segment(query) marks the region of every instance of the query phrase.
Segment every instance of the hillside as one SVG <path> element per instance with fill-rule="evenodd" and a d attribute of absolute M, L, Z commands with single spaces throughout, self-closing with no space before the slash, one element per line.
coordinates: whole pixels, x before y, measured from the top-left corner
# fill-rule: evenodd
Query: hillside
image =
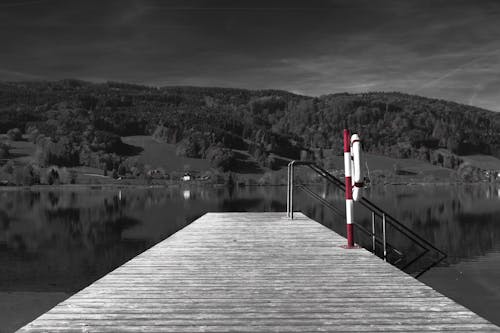
<path fill-rule="evenodd" d="M 151 167 L 156 168 L 161 167 L 167 172 L 196 170 L 207 170 L 211 167 L 207 160 L 203 159 L 192 158 L 181 156 L 177 156 L 176 151 L 177 148 L 175 144 L 170 144 L 156 141 L 150 136 L 130 136 L 128 137 L 122 137 L 123 142 L 134 146 L 141 147 L 142 151 L 137 156 L 140 162 L 151 165 Z"/>
<path fill-rule="evenodd" d="M 239 89 L 191 87 L 166 87 L 158 88 L 112 82 L 97 84 L 74 80 L 52 82 L 0 83 L 0 134 L 16 128 L 37 147 L 36 163 L 41 166 L 56 165 L 71 167 L 84 166 L 128 173 L 141 162 L 136 157 L 155 159 L 158 152 L 149 151 L 132 139 L 122 141 L 122 137 L 152 136 L 155 142 L 164 144 L 170 154 L 186 160 L 178 163 L 198 165 L 203 158 L 213 167 L 225 171 L 239 171 L 250 166 L 256 170 L 277 170 L 283 166 L 283 158 L 296 159 L 314 159 L 328 167 L 333 167 L 333 162 L 342 152 L 342 130 L 346 120 L 350 128 L 362 136 L 365 151 L 390 158 L 418 160 L 449 169 L 456 169 L 472 164 L 484 169 L 494 169 L 500 155 L 500 113 L 493 112 L 456 103 L 397 93 L 333 94 L 314 98 L 277 90 L 262 90 L 254 91 Z M 3 155 L 16 154 L 3 142 Z"/>

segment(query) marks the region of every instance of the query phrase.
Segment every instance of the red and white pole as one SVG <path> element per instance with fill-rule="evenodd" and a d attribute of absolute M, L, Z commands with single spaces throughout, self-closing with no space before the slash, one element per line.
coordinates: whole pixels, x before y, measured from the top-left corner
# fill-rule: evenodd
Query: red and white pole
<path fill-rule="evenodd" d="M 345 187 L 346 209 L 347 236 L 347 247 L 350 248 L 354 247 L 353 230 L 353 207 L 352 184 L 352 172 L 351 168 L 352 164 L 351 158 L 350 143 L 350 133 L 346 126 L 344 130 L 344 155 L 345 177 Z"/>

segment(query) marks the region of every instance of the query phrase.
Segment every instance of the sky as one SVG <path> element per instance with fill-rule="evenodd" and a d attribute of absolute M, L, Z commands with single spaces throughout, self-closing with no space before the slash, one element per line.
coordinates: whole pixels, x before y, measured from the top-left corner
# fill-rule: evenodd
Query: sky
<path fill-rule="evenodd" d="M 255 89 L 281 89 L 312 96 L 341 92 L 396 91 L 449 100 L 500 111 L 500 1 L 494 0 L 412 0 L 315 0 L 301 1 L 251 0 L 213 1 L 191 0 L 182 1 L 166 0 L 74 0 L 1 0 L 0 5 L 0 80 L 9 81 L 44 80 L 75 78 L 97 82 L 120 81 L 156 86 L 179 85 L 232 87 Z"/>

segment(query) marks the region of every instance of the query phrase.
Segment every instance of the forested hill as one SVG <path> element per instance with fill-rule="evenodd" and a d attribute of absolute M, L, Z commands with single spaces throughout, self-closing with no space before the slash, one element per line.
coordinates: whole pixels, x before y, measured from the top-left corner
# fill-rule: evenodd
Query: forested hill
<path fill-rule="evenodd" d="M 113 168 L 134 151 L 121 142 L 120 136 L 152 134 L 156 139 L 179 145 L 178 153 L 191 157 L 213 157 L 215 151 L 219 154 L 231 154 L 229 149 L 248 150 L 262 165 L 273 166 L 272 153 L 291 158 L 305 157 L 323 159 L 325 154 L 341 154 L 342 130 L 346 119 L 353 131 L 359 132 L 367 151 L 394 157 L 412 157 L 455 168 L 460 164 L 460 155 L 475 153 L 488 154 L 500 157 L 500 113 L 493 112 L 452 102 L 398 93 L 333 94 L 316 98 L 275 90 L 250 90 L 222 88 L 178 87 L 155 88 L 114 82 L 97 84 L 74 80 L 64 80 L 55 82 L 0 83 L 0 132 L 4 133 L 16 127 L 33 139 L 41 149 L 40 164 L 79 165 L 98 165 L 103 163 Z"/>

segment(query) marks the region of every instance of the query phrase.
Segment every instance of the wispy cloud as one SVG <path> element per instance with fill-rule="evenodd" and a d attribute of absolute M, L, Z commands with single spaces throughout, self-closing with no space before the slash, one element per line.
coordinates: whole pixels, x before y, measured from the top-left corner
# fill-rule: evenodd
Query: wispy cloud
<path fill-rule="evenodd" d="M 17 2 L 24 5 L 2 8 L 0 12 L 0 40 L 4 41 L 0 58 L 5 70 L 0 71 L 0 79 L 29 79 L 31 72 L 42 78 L 53 79 L 70 77 L 87 78 L 98 81 L 109 79 L 157 85 L 167 84 L 212 85 L 251 88 L 276 88 L 316 95 L 338 92 L 399 91 L 459 101 L 500 111 L 499 51 L 500 47 L 500 3 L 492 0 L 476 2 L 444 0 L 438 1 L 382 0 L 377 2 L 365 0 L 317 0 L 306 3 L 298 0 L 282 1 L 225 1 L 210 2 L 201 0 L 169 1 L 142 0 L 66 2 L 59 0 Z"/>
<path fill-rule="evenodd" d="M 44 77 L 34 74 L 17 71 L 5 69 L 0 69 L 0 77 L 1 77 L 6 81 L 30 80 L 41 79 Z"/>
<path fill-rule="evenodd" d="M 31 1 L 17 1 L 7 2 L 0 4 L 0 8 L 7 8 L 28 6 L 38 4 L 49 1 L 51 0 L 33 0 Z"/>
<path fill-rule="evenodd" d="M 484 61 L 489 57 L 493 56 L 498 58 L 500 55 L 500 51 L 499 49 L 491 51 L 485 52 L 477 52 L 480 56 L 475 58 L 447 71 L 443 74 L 441 74 L 436 78 L 424 83 L 418 88 L 414 91 L 417 93 L 427 88 L 435 86 L 442 81 L 459 73 L 471 68 L 474 65 L 482 61 Z M 474 54 L 466 53 L 465 56 L 469 56 Z M 464 54 L 460 54 L 460 56 L 464 56 Z"/>

